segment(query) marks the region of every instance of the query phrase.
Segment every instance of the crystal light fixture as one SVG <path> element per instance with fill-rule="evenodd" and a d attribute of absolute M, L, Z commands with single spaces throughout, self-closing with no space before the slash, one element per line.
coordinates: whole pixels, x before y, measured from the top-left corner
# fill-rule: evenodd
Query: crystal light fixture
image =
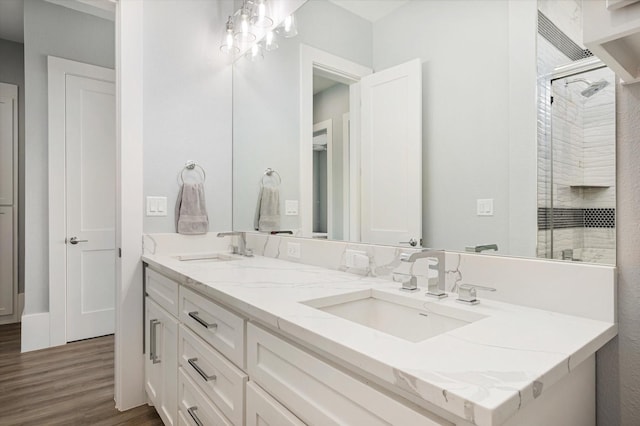
<path fill-rule="evenodd" d="M 298 34 L 294 16 L 289 14 L 284 20 L 282 24 L 277 28 L 276 33 L 284 37 L 287 38 L 295 37 Z"/>
<path fill-rule="evenodd" d="M 277 35 L 288 38 L 298 35 L 293 15 L 287 17 L 276 27 L 276 20 L 271 14 L 270 2 L 278 0 L 243 0 L 240 8 L 232 15 L 227 20 L 220 48 L 221 51 L 235 58 L 239 53 L 253 61 L 263 59 L 263 51 L 272 51 L 278 48 Z"/>
<path fill-rule="evenodd" d="M 270 30 L 266 33 L 265 38 L 265 50 L 267 51 L 271 51 L 275 50 L 279 47 L 276 40 L 274 32 Z"/>
<path fill-rule="evenodd" d="M 251 24 L 257 27 L 262 28 L 270 28 L 274 22 L 272 18 L 268 16 L 267 4 L 267 0 L 255 0 L 253 14 L 251 18 Z"/>
<path fill-rule="evenodd" d="M 234 38 L 234 25 L 233 20 L 231 16 L 229 16 L 228 20 L 225 27 L 225 31 L 222 42 L 220 48 L 221 51 L 226 54 L 235 54 L 239 52 L 239 48 L 236 44 Z"/>
<path fill-rule="evenodd" d="M 239 11 L 239 15 L 238 30 L 235 34 L 236 40 L 243 46 L 247 46 L 254 42 L 257 38 L 255 34 L 251 30 L 251 11 L 249 5 L 248 0 L 244 0 L 241 8 Z"/>

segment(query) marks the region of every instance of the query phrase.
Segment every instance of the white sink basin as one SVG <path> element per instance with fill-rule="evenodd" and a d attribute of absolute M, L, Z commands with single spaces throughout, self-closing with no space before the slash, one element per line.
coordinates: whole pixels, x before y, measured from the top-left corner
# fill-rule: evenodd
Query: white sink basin
<path fill-rule="evenodd" d="M 487 317 L 476 313 L 429 301 L 422 292 L 412 297 L 400 294 L 395 294 L 369 289 L 346 294 L 321 298 L 303 302 L 306 305 L 394 336 L 413 342 L 419 342 Z"/>
<path fill-rule="evenodd" d="M 241 257 L 220 253 L 199 253 L 197 254 L 191 254 L 177 255 L 172 257 L 180 261 L 189 262 L 195 262 L 199 263 L 206 262 L 219 262 L 224 261 L 237 260 Z"/>

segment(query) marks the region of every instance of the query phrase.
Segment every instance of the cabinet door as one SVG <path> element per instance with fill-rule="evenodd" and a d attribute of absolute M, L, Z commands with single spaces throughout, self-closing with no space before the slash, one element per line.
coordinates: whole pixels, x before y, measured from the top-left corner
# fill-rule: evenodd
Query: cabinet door
<path fill-rule="evenodd" d="M 270 396 L 257 385 L 253 382 L 247 383 L 246 416 L 246 426 L 304 426 L 304 423 L 301 421 L 288 410 Z"/>
<path fill-rule="evenodd" d="M 13 208 L 9 206 L 4 207 L 0 205 L 0 316 L 9 315 L 13 314 L 14 299 L 14 245 Z"/>
<path fill-rule="evenodd" d="M 146 298 L 145 331 L 146 348 L 145 361 L 145 387 L 148 395 L 165 425 L 175 425 L 177 418 L 177 377 L 178 327 L 178 321 L 170 315 L 148 297 Z"/>
<path fill-rule="evenodd" d="M 306 424 L 322 426 L 337 425 L 367 426 L 410 425 L 433 426 L 453 426 L 451 423 L 433 414 L 422 410 L 418 411 L 373 388 L 301 349 L 296 347 L 265 330 L 250 323 L 247 327 L 247 361 L 250 378 L 289 409 Z"/>
<path fill-rule="evenodd" d="M 15 163 L 17 159 L 17 86 L 0 83 L 0 205 L 11 205 L 14 203 L 15 173 Z"/>

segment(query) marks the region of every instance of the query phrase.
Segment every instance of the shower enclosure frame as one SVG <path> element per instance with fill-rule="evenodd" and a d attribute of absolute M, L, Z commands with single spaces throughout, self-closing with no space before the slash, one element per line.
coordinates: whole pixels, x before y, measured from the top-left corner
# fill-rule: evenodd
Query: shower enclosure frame
<path fill-rule="evenodd" d="M 548 91 L 549 95 L 546 100 L 548 103 L 550 112 L 552 111 L 553 97 L 553 92 L 552 87 L 554 82 L 563 79 L 579 75 L 607 67 L 601 60 L 596 57 L 590 57 L 559 67 L 555 68 L 553 72 L 544 77 L 548 83 Z M 549 228 L 548 229 L 550 233 L 549 254 L 546 258 L 553 259 L 554 247 L 554 197 L 555 193 L 554 188 L 554 171 L 553 167 L 554 157 L 554 148 L 552 119 L 550 118 L 545 124 L 545 137 L 549 151 L 549 162 L 551 165 L 549 176 L 549 205 L 550 213 L 548 217 Z"/>

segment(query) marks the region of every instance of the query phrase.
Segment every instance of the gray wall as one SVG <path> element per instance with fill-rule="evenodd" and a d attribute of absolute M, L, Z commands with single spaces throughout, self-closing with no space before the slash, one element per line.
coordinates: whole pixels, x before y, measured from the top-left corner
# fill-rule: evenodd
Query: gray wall
<path fill-rule="evenodd" d="M 343 114 L 349 112 L 349 87 L 344 84 L 336 84 L 336 85 L 314 95 L 313 120 L 314 124 L 330 119 L 332 120 L 332 195 L 333 227 L 332 234 L 328 238 L 341 240 L 349 237 L 344 235 L 343 229 L 344 208 L 348 208 L 343 204 L 343 191 L 344 179 L 349 179 L 349 176 L 344 176 L 343 170 L 344 164 L 344 159 L 343 150 L 344 146 L 343 137 Z"/>
<path fill-rule="evenodd" d="M 18 161 L 18 261 L 19 265 L 18 278 L 18 288 L 20 293 L 24 293 L 24 232 L 25 228 L 24 213 L 24 149 L 25 114 L 24 89 L 25 85 L 24 68 L 24 45 L 16 42 L 0 39 L 0 82 L 9 83 L 14 84 L 18 86 L 19 118 Z"/>
<path fill-rule="evenodd" d="M 331 3 L 309 1 L 296 12 L 299 35 L 291 39 L 279 39 L 279 50 L 266 52 L 264 62 L 251 62 L 241 58 L 234 66 L 233 90 L 234 102 L 234 177 L 233 181 L 234 203 L 234 230 L 247 230 L 252 229 L 260 178 L 265 169 L 269 167 L 278 171 L 282 178 L 280 189 L 281 211 L 285 200 L 299 200 L 299 55 L 301 43 L 326 51 L 366 66 L 372 66 L 372 27 L 370 22 L 356 16 Z M 299 216 L 282 216 L 281 229 L 299 229 Z"/>
<path fill-rule="evenodd" d="M 466 246 L 482 243 L 497 243 L 502 253 L 535 256 L 535 186 L 519 188 L 516 194 L 522 201 L 510 200 L 509 178 L 511 155 L 518 156 L 517 147 L 509 135 L 510 90 L 521 90 L 510 86 L 510 28 L 509 1 L 412 1 L 374 24 L 374 70 L 379 71 L 418 57 L 423 62 L 423 236 L 425 246 L 461 250 Z M 510 248 L 510 227 L 530 227 L 531 243 L 526 253 Z M 482 217 L 476 215 L 476 199 L 494 198 L 494 216 Z M 518 223 L 523 217 L 509 214 L 510 204 L 531 204 L 530 223 Z M 535 53 L 524 46 L 518 55 L 534 57 Z M 533 133 L 530 142 L 536 144 Z"/>
<path fill-rule="evenodd" d="M 174 208 L 180 184 L 179 175 L 188 160 L 194 160 L 206 170 L 205 195 L 211 231 L 229 231 L 232 227 L 232 157 L 232 69 L 227 60 L 218 50 L 222 34 L 221 29 L 228 15 L 232 13 L 232 1 L 172 0 L 160 1 L 144 0 L 144 196 L 164 196 L 168 198 L 168 217 L 144 217 L 144 232 L 175 232 Z M 191 173 L 185 172 L 186 179 L 199 179 Z"/>
<path fill-rule="evenodd" d="M 627 86 L 617 85 L 617 145 L 616 149 L 617 175 L 617 207 L 616 212 L 617 242 L 616 246 L 618 275 L 618 309 L 619 335 L 597 353 L 597 403 L 598 425 L 607 426 L 611 425 L 630 426 L 638 425 L 640 417 L 640 230 L 640 134 L 640 84 Z"/>
<path fill-rule="evenodd" d="M 48 260 L 48 167 L 47 56 L 50 55 L 114 69 L 115 55 L 115 33 L 114 22 L 102 19 L 39 0 L 28 0 L 24 5 L 25 106 L 25 221 L 28 225 L 25 230 L 25 314 L 47 312 L 49 295 Z"/>

